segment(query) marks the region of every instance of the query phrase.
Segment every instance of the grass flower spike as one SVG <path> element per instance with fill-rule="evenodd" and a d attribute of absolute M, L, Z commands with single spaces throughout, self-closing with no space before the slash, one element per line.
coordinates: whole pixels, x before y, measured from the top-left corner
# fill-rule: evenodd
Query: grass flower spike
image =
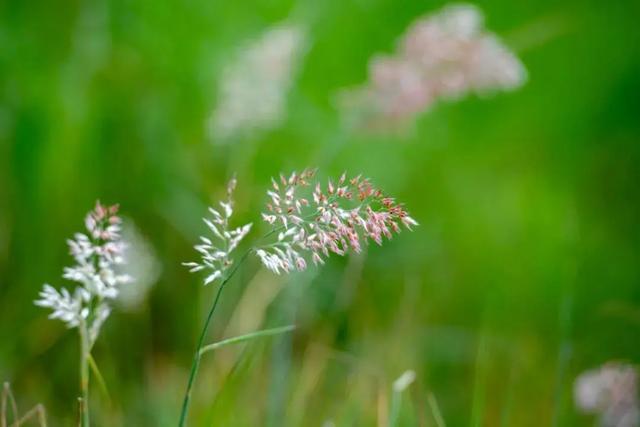
<path fill-rule="evenodd" d="M 220 284 L 202 329 L 193 360 L 180 416 L 179 427 L 186 425 L 192 391 L 202 354 L 226 343 L 240 342 L 290 331 L 294 329 L 293 325 L 257 331 L 205 346 L 206 335 L 224 287 L 250 253 L 255 253 L 267 269 L 279 274 L 307 268 L 309 261 L 320 265 L 332 253 L 344 256 L 350 249 L 358 253 L 369 238 L 381 245 L 384 238 L 390 238 L 401 230 L 401 225 L 410 228 L 418 223 L 407 214 L 402 206 L 373 186 L 369 180 L 359 176 L 348 179 L 345 173 L 335 181 L 329 180 L 325 187 L 315 180 L 315 170 L 306 170 L 301 173 L 294 172 L 287 177 L 281 174 L 278 180 L 272 179 L 272 188 L 267 193 L 270 200 L 262 217 L 272 229 L 234 263 L 233 252 L 251 229 L 251 223 L 233 229 L 228 225 L 233 212 L 233 195 L 236 183 L 233 178 L 227 188 L 227 200 L 220 203 L 220 209 L 209 208 L 212 218 L 203 220 L 212 233 L 212 238 L 200 237 L 201 242 L 194 247 L 201 254 L 201 261 L 184 263 L 192 272 L 207 271 L 205 285 L 220 279 Z"/>
<path fill-rule="evenodd" d="M 117 214 L 118 206 L 105 207 L 98 202 L 94 210 L 87 215 L 85 221 L 87 233 L 76 233 L 73 239 L 68 240 L 70 252 L 76 262 L 75 266 L 65 268 L 63 278 L 80 284 L 72 293 L 63 287 L 59 292 L 49 284 L 45 284 L 35 305 L 48 308 L 53 311 L 50 317 L 59 319 L 66 323 L 68 327 L 73 328 L 84 325 L 90 333 L 90 344 L 93 345 L 103 323 L 110 314 L 110 302 L 118 296 L 120 286 L 131 281 L 131 276 L 117 273 L 117 265 L 124 262 L 123 253 L 125 245 L 120 238 L 120 229 L 121 221 Z"/>
<path fill-rule="evenodd" d="M 203 220 L 212 233 L 211 238 L 202 236 L 200 237 L 201 243 L 194 248 L 201 254 L 201 261 L 182 263 L 189 268 L 191 272 L 206 271 L 209 273 L 205 279 L 204 283 L 206 285 L 224 277 L 226 272 L 233 263 L 231 255 L 238 245 L 250 231 L 253 224 L 249 223 L 234 229 L 230 229 L 229 222 L 233 212 L 233 193 L 237 183 L 234 177 L 229 183 L 227 187 L 227 201 L 219 203 L 221 209 L 208 208 L 212 216 L 210 219 L 204 218 Z"/>
<path fill-rule="evenodd" d="M 332 253 L 342 256 L 351 251 L 360 252 L 363 245 L 372 240 L 381 246 L 384 238 L 389 239 L 403 227 L 410 228 L 418 223 L 392 198 L 388 197 L 367 179 L 360 176 L 349 178 L 344 174 L 336 180 L 329 180 L 325 186 L 314 180 L 315 171 L 306 170 L 299 174 L 293 172 L 289 177 L 281 176 L 278 181 L 272 180 L 273 189 L 268 191 L 269 201 L 266 212 L 262 214 L 263 219 L 272 226 L 274 231 L 280 230 L 276 241 L 256 250 L 257 255 L 268 269 L 276 273 L 306 269 L 309 259 L 315 264 L 321 264 Z"/>
<path fill-rule="evenodd" d="M 89 426 L 88 399 L 88 370 L 91 350 L 97 339 L 101 328 L 111 311 L 111 302 L 118 296 L 120 286 L 131 281 L 131 276 L 118 273 L 118 265 L 124 263 L 124 254 L 125 245 L 120 236 L 121 226 L 121 219 L 117 216 L 118 206 L 104 206 L 97 202 L 95 207 L 85 218 L 86 233 L 78 233 L 68 241 L 70 252 L 76 262 L 74 266 L 65 268 L 63 278 L 80 284 L 71 292 L 63 287 L 59 292 L 49 284 L 45 284 L 35 304 L 52 310 L 50 318 L 63 320 L 69 328 L 77 328 L 80 334 L 81 348 L 80 368 L 83 416 L 82 420 L 83 426 Z"/>
<path fill-rule="evenodd" d="M 227 200 L 219 203 L 220 209 L 209 208 L 212 218 L 204 218 L 203 220 L 212 233 L 212 238 L 200 236 L 201 243 L 195 246 L 196 251 L 200 253 L 201 261 L 183 263 L 192 272 L 207 271 L 207 275 L 204 281 L 205 285 L 220 279 L 220 285 L 201 332 L 192 364 L 186 392 L 183 401 L 179 425 L 181 427 L 186 424 L 192 389 L 199 368 L 201 353 L 210 323 L 217 306 L 221 293 L 228 280 L 232 277 L 240 263 L 236 263 L 234 270 L 228 271 L 234 263 L 231 255 L 238 245 L 250 231 L 253 224 L 249 223 L 234 229 L 230 229 L 229 222 L 233 213 L 233 195 L 237 182 L 233 177 L 227 185 Z"/>

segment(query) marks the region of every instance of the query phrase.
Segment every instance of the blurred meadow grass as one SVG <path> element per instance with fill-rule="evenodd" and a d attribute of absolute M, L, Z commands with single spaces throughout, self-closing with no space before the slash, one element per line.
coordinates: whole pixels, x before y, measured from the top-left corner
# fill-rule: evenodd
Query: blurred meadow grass
<path fill-rule="evenodd" d="M 78 379 L 76 337 L 31 303 L 45 280 L 60 285 L 59 273 L 69 260 L 65 243 L 97 199 L 117 204 L 153 247 L 163 271 L 145 301 L 135 309 L 115 309 L 94 352 L 112 399 L 106 399 L 94 382 L 92 408 L 95 425 L 176 426 L 196 337 L 215 291 L 179 264 L 193 258 L 192 245 L 205 228 L 200 219 L 224 191 L 225 182 L 235 171 L 239 182 L 236 211 L 240 222 L 257 221 L 270 175 L 319 165 L 323 175 L 362 172 L 403 202 L 422 226 L 380 247 L 370 246 L 364 255 L 330 260 L 324 268 L 277 277 L 250 261 L 229 284 L 210 332 L 209 343 L 262 328 L 296 324 L 295 332 L 221 348 L 204 357 L 194 395 L 190 425 L 269 426 L 320 426 L 331 420 L 336 426 L 385 426 L 395 378 L 412 368 L 418 376 L 401 398 L 397 425 L 438 425 L 433 415 L 434 401 L 447 426 L 592 426 L 592 419 L 577 414 L 572 404 L 572 381 L 579 372 L 613 359 L 638 363 L 640 356 L 640 35 L 636 28 L 640 7 L 636 2 L 510 2 L 491 0 L 476 3 L 486 14 L 488 27 L 515 49 L 529 71 L 529 81 L 517 92 L 439 103 L 420 119 L 413 134 L 370 137 L 344 130 L 333 103 L 336 91 L 365 81 L 369 56 L 391 51 L 406 26 L 419 16 L 443 6 L 442 2 L 366 0 L 203 2 L 114 0 L 107 2 L 5 2 L 0 8 L 0 381 L 10 381 L 22 409 L 45 404 L 51 425 L 74 425 Z M 224 63 L 244 43 L 285 19 L 309 29 L 308 47 L 289 95 L 286 122 L 273 131 L 223 144 L 210 136 L 205 125 L 217 100 L 217 81 Z"/>

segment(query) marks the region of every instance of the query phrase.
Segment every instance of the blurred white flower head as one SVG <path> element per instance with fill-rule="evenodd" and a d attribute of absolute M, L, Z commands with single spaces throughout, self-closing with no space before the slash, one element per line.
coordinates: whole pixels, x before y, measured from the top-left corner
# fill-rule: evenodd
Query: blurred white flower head
<path fill-rule="evenodd" d="M 257 131 L 268 130 L 277 126 L 283 121 L 286 115 L 287 94 L 293 82 L 298 62 L 304 50 L 306 36 L 302 28 L 294 25 L 280 24 L 269 29 L 258 39 L 241 49 L 233 60 L 224 67 L 219 85 L 218 102 L 210 120 L 210 130 L 214 138 L 222 140 L 248 135 Z"/>
<path fill-rule="evenodd" d="M 151 288 L 158 280 L 162 271 L 162 266 L 156 255 L 154 248 L 145 236 L 144 237 L 134 223 L 130 220 L 125 218 L 123 222 L 122 232 L 123 240 L 127 242 L 125 253 L 127 259 L 127 263 L 120 266 L 118 270 L 134 278 L 131 284 L 120 289 L 118 300 L 121 306 L 128 310 L 132 310 L 140 306 L 145 299 Z"/>
<path fill-rule="evenodd" d="M 209 208 L 212 217 L 202 219 L 212 233 L 211 237 L 200 236 L 201 243 L 195 246 L 196 251 L 200 253 L 202 259 L 197 262 L 187 262 L 182 264 L 188 267 L 190 272 L 206 271 L 207 275 L 204 281 L 205 285 L 224 278 L 227 271 L 233 263 L 231 255 L 238 245 L 251 230 L 252 224 L 250 223 L 234 228 L 230 228 L 230 220 L 233 214 L 233 196 L 236 186 L 236 180 L 234 177 L 227 185 L 227 200 L 219 203 L 220 209 Z"/>
<path fill-rule="evenodd" d="M 599 368 L 582 373 L 575 381 L 574 388 L 574 395 L 576 406 L 585 413 L 599 414 L 600 418 L 600 426 L 605 427 L 636 427 L 640 425 L 640 410 L 637 393 L 638 374 L 633 366 L 616 363 L 607 363 Z"/>
<path fill-rule="evenodd" d="M 407 370 L 399 377 L 394 381 L 393 386 L 393 390 L 398 393 L 400 393 L 407 389 L 416 379 L 416 375 L 415 371 L 411 370 Z"/>
<path fill-rule="evenodd" d="M 437 101 L 443 99 L 457 99 L 469 93 L 485 94 L 500 90 L 514 90 L 525 82 L 527 73 L 519 59 L 503 45 L 497 37 L 483 28 L 483 15 L 479 9 L 469 4 L 448 5 L 436 13 L 417 19 L 401 37 L 398 48 L 393 55 L 379 55 L 372 58 L 369 64 L 369 80 L 365 85 L 341 92 L 339 102 L 344 115 L 354 126 L 372 130 L 386 130 L 411 125 L 420 114 L 426 111 Z"/>
<path fill-rule="evenodd" d="M 125 245 L 120 236 L 121 230 L 121 219 L 117 216 L 118 206 L 104 206 L 97 202 L 95 208 L 85 217 L 86 234 L 76 233 L 73 239 L 68 240 L 70 251 L 76 262 L 74 266 L 65 268 L 63 277 L 80 284 L 72 293 L 63 287 L 60 292 L 46 283 L 34 304 L 53 310 L 49 317 L 59 319 L 66 323 L 69 328 L 77 327 L 83 324 L 88 332 L 91 344 L 95 341 L 102 325 L 111 312 L 110 300 L 117 298 L 122 285 L 131 281 L 131 276 L 118 273 L 118 265 L 123 264 Z"/>

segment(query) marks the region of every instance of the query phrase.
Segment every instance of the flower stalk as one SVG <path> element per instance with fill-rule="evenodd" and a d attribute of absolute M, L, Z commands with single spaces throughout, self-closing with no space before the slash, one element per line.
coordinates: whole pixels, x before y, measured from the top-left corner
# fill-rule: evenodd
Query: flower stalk
<path fill-rule="evenodd" d="M 389 239 L 401 230 L 401 225 L 409 229 L 418 223 L 407 214 L 402 206 L 373 186 L 369 180 L 360 176 L 348 179 L 345 173 L 336 181 L 329 180 L 325 188 L 318 182 L 311 186 L 316 170 L 305 170 L 300 173 L 294 172 L 287 177 L 281 174 L 278 181 L 272 180 L 273 189 L 266 192 L 270 199 L 262 218 L 270 226 L 270 231 L 235 262 L 232 254 L 251 229 L 251 223 L 235 228 L 230 228 L 230 220 L 233 213 L 233 193 L 236 187 L 235 177 L 227 185 L 227 200 L 219 203 L 220 209 L 208 208 L 212 216 L 203 220 L 212 233 L 211 237 L 200 236 L 200 243 L 194 247 L 201 256 L 201 261 L 182 263 L 193 272 L 207 271 L 204 285 L 220 280 L 220 284 L 201 331 L 193 358 L 178 427 L 185 427 L 191 400 L 192 392 L 202 355 L 223 345 L 290 331 L 292 326 L 259 331 L 204 346 L 204 342 L 223 290 L 250 254 L 255 254 L 266 268 L 277 274 L 306 269 L 310 260 L 315 264 L 324 264 L 325 260 L 331 253 L 343 256 L 350 251 L 359 252 L 370 239 L 381 245 L 385 238 Z M 309 195 L 301 193 L 312 188 Z"/>
<path fill-rule="evenodd" d="M 235 274 L 240 266 L 247 258 L 251 251 L 250 249 L 243 256 L 226 278 L 221 283 L 218 288 L 217 292 L 212 305 L 209 311 L 199 338 L 196 352 L 195 352 L 191 368 L 187 387 L 184 398 L 180 417 L 179 426 L 182 427 L 186 425 L 186 420 L 191 399 L 192 390 L 199 367 L 204 343 L 210 324 L 219 302 L 224 287 Z"/>
<path fill-rule="evenodd" d="M 95 208 L 85 216 L 86 233 L 76 233 L 73 239 L 68 240 L 69 247 L 76 264 L 64 269 L 63 278 L 78 283 L 72 293 L 64 287 L 59 291 L 49 284 L 44 285 L 35 304 L 52 310 L 49 318 L 62 320 L 70 328 L 77 328 L 79 333 L 80 349 L 79 371 L 80 383 L 80 397 L 79 401 L 80 423 L 82 427 L 90 427 L 89 402 L 89 369 L 92 363 L 91 350 L 97 339 L 104 323 L 111 313 L 111 302 L 117 298 L 122 285 L 130 282 L 133 278 L 119 272 L 119 266 L 124 263 L 124 251 L 126 247 L 120 236 L 122 220 L 117 216 L 118 206 L 104 206 L 97 201 Z M 98 370 L 93 362 L 94 370 Z"/>

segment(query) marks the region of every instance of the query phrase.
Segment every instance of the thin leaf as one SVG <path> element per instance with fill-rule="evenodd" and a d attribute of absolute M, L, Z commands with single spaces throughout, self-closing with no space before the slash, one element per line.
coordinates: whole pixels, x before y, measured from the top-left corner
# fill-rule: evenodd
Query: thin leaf
<path fill-rule="evenodd" d="M 111 402 L 110 394 L 107 387 L 103 377 L 94 359 L 90 353 L 88 355 L 88 363 L 94 374 L 101 390 L 104 394 L 106 398 L 109 403 Z"/>
<path fill-rule="evenodd" d="M 238 336 L 230 338 L 204 346 L 199 351 L 200 356 L 207 352 L 215 350 L 226 345 L 235 344 L 251 340 L 255 338 L 258 338 L 276 335 L 292 331 L 296 328 L 294 324 L 285 326 L 262 330 Z"/>

